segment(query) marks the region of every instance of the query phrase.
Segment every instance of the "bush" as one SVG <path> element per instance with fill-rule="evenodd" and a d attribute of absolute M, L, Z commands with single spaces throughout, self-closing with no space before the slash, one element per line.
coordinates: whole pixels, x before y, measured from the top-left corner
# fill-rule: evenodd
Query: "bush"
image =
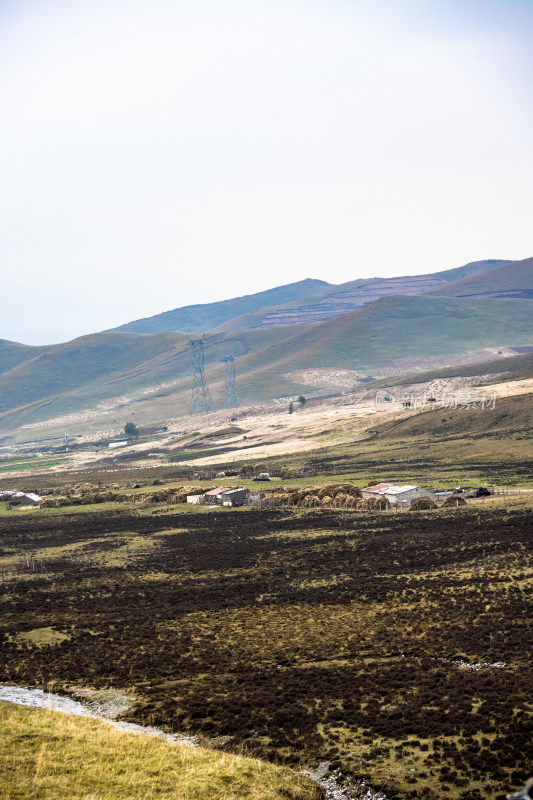
<path fill-rule="evenodd" d="M 128 438 L 139 438 L 139 430 L 134 423 L 130 421 L 125 425 L 124 430 L 125 433 Z"/>

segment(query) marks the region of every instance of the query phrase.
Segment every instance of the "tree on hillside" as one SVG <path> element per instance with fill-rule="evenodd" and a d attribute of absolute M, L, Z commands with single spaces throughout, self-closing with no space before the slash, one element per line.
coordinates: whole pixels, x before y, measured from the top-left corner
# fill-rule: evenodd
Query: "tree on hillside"
<path fill-rule="evenodd" d="M 304 395 L 300 395 L 298 398 L 298 401 L 302 407 L 306 404 L 307 400 Z"/>
<path fill-rule="evenodd" d="M 125 434 L 130 438 L 134 438 L 138 439 L 139 435 L 139 430 L 134 423 L 130 421 L 125 425 L 124 430 Z"/>
<path fill-rule="evenodd" d="M 291 415 L 294 411 L 294 406 L 292 400 L 289 405 L 289 412 Z"/>

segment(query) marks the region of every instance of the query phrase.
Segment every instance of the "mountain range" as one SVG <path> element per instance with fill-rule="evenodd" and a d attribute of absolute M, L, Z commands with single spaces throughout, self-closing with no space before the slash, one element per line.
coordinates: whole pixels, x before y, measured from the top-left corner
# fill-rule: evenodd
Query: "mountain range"
<path fill-rule="evenodd" d="M 385 296 L 418 294 L 436 287 L 446 287 L 451 283 L 478 275 L 512 263 L 506 260 L 486 260 L 468 263 L 462 267 L 426 275 L 388 278 L 361 279 L 337 285 L 318 280 L 308 279 L 255 294 L 214 303 L 189 306 L 172 310 L 144 319 L 131 322 L 113 329 L 117 332 L 154 333 L 177 331 L 196 333 L 207 331 L 223 326 L 227 330 L 240 330 L 294 324 L 303 324 L 326 320 L 363 306 Z"/>
<path fill-rule="evenodd" d="M 533 258 L 520 261 L 491 260 L 474 262 L 461 267 L 421 276 L 358 280 L 339 285 L 310 279 L 244 297 L 208 304 L 179 308 L 105 332 L 83 336 L 63 344 L 36 347 L 0 340 L 0 434 L 55 418 L 69 417 L 78 425 L 98 427 L 132 419 L 142 424 L 189 413 L 192 379 L 190 340 L 205 332 L 205 371 L 216 408 L 224 407 L 225 387 L 223 356 L 234 356 L 238 389 L 242 404 L 264 403 L 277 398 L 331 389 L 331 371 L 345 371 L 350 381 L 380 377 L 399 364 L 421 369 L 461 362 L 463 356 L 482 351 L 516 348 L 533 346 Z"/>

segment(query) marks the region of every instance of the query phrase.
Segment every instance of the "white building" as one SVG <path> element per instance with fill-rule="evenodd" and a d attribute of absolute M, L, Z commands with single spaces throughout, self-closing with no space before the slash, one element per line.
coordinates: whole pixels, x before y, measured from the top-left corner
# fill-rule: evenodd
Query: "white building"
<path fill-rule="evenodd" d="M 414 485 L 407 485 L 399 486 L 387 483 L 381 483 L 367 487 L 361 490 L 361 494 L 363 498 L 385 498 L 392 504 L 407 503 L 422 497 L 427 497 L 434 501 L 434 492 Z"/>
<path fill-rule="evenodd" d="M 201 504 L 203 501 L 204 495 L 202 494 L 197 494 L 193 495 L 187 495 L 186 497 L 186 501 L 187 503 L 196 504 Z"/>
<path fill-rule="evenodd" d="M 11 507 L 25 506 L 36 506 L 41 503 L 42 499 L 38 494 L 32 493 L 15 492 L 11 497 L 10 502 Z"/>
<path fill-rule="evenodd" d="M 193 495 L 187 496 L 187 502 L 195 504 L 217 505 L 230 506 L 239 506 L 244 504 L 249 493 L 248 488 L 239 487 L 235 488 L 225 487 L 219 487 L 205 493 L 204 495 Z"/>

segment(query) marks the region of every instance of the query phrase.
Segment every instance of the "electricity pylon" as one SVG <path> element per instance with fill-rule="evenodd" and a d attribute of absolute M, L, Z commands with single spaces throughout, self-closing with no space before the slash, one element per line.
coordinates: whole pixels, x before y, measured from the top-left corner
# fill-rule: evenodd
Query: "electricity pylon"
<path fill-rule="evenodd" d="M 210 392 L 205 379 L 204 366 L 204 351 L 206 344 L 204 338 L 190 341 L 192 358 L 194 371 L 190 415 L 202 413 L 201 405 L 203 405 L 206 413 L 211 411 L 213 407 Z M 203 403 L 200 400 L 202 395 Z"/>
<path fill-rule="evenodd" d="M 240 403 L 235 382 L 235 357 L 231 355 L 229 356 L 223 356 L 221 360 L 225 365 L 226 389 L 226 393 L 225 408 L 234 408 L 239 407 Z"/>

